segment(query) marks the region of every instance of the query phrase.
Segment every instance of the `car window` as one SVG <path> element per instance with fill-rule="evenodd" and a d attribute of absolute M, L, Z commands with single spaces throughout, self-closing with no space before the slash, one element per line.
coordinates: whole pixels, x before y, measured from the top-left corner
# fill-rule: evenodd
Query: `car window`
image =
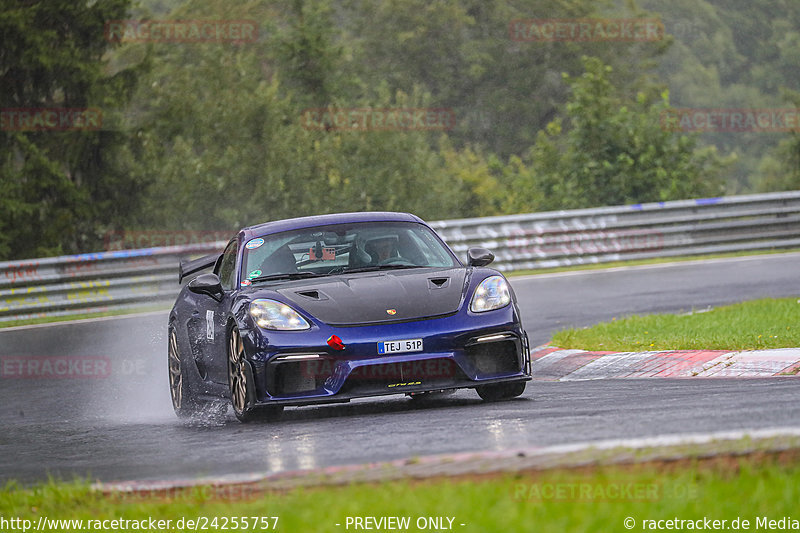
<path fill-rule="evenodd" d="M 309 273 L 323 275 L 340 273 L 372 266 L 401 267 L 451 267 L 459 265 L 449 249 L 423 224 L 404 222 L 372 222 L 319 226 L 258 237 L 250 240 L 245 248 L 243 277 L 254 279 L 258 277 L 285 274 Z"/>
<path fill-rule="evenodd" d="M 235 270 L 237 251 L 237 243 L 235 240 L 230 242 L 223 253 L 223 257 L 219 266 L 219 270 L 218 275 L 220 279 L 223 289 L 230 290 L 234 288 L 235 280 Z"/>

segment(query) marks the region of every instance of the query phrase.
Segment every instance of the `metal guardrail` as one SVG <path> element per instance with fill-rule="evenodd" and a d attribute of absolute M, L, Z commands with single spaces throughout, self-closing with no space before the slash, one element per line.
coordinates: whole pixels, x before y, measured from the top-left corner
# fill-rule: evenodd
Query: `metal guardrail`
<path fill-rule="evenodd" d="M 225 242 L 130 250 L 122 250 L 0 263 L 0 322 L 46 316 L 54 316 L 107 311 L 117 308 L 151 306 L 173 300 L 178 292 L 177 276 L 179 260 L 183 257 L 213 253 L 224 248 Z"/>
<path fill-rule="evenodd" d="M 742 251 L 800 247 L 800 191 L 644 204 L 435 222 L 431 224 L 456 252 L 462 256 L 470 246 L 481 246 L 491 249 L 496 255 L 495 268 L 507 271 L 644 259 Z"/>
<path fill-rule="evenodd" d="M 441 221 L 430 223 L 461 258 L 471 246 L 490 248 L 496 255 L 495 268 L 506 271 L 665 257 L 800 247 L 800 191 L 787 192 L 516 215 Z M 115 308 L 160 304 L 171 301 L 177 294 L 177 267 L 180 258 L 221 251 L 224 241 L 198 244 L 105 252 L 0 263 L 0 322 L 42 316 L 64 315 L 109 310 Z"/>

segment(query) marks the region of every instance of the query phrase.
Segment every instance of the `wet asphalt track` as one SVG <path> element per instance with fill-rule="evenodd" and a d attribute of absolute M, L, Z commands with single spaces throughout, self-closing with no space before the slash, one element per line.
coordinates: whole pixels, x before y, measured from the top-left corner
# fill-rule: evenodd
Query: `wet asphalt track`
<path fill-rule="evenodd" d="M 172 414 L 166 376 L 165 313 L 142 316 L 5 331 L 0 331 L 0 356 L 57 356 L 109 358 L 112 372 L 106 377 L 67 379 L 0 378 L 0 480 L 37 481 L 51 475 L 67 478 L 78 476 L 102 480 L 192 478 L 197 476 L 271 472 L 394 459 L 418 455 L 557 444 L 601 439 L 782 426 L 800 427 L 800 385 L 796 379 L 714 380 L 629 380 L 530 384 L 522 399 L 484 405 L 473 391 L 464 391 L 422 407 L 401 396 L 316 407 L 288 408 L 279 422 L 241 425 L 232 418 L 204 425 L 179 422 Z M 553 331 L 568 326 L 583 326 L 624 314 L 689 310 L 767 296 L 800 296 L 800 254 L 778 255 L 511 279 L 521 303 L 524 321 L 535 345 L 546 342 Z"/>

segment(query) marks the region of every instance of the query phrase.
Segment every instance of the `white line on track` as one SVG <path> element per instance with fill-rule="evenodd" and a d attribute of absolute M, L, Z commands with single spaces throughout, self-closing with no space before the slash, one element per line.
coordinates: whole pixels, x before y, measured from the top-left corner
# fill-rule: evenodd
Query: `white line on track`
<path fill-rule="evenodd" d="M 86 323 L 99 322 L 122 319 L 137 318 L 162 314 L 166 316 L 169 312 L 168 308 L 160 311 L 154 311 L 99 317 L 80 319 L 49 322 L 44 323 L 5 327 L 0 327 L 0 334 L 9 331 L 15 331 L 57 326 L 66 325 Z"/>
<path fill-rule="evenodd" d="M 800 427 L 780 427 L 776 428 L 724 431 L 708 433 L 667 435 L 626 439 L 614 439 L 562 445 L 549 446 L 535 449 L 534 453 L 540 454 L 565 453 L 592 449 L 605 450 L 619 448 L 627 448 L 638 449 L 671 446 L 680 446 L 690 444 L 703 444 L 718 441 L 730 441 L 748 438 L 755 440 L 783 437 L 800 437 Z"/>

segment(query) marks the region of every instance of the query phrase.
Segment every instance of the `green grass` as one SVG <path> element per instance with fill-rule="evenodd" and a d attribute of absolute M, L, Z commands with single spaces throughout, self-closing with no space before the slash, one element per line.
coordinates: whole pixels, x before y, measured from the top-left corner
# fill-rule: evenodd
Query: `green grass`
<path fill-rule="evenodd" d="M 642 316 L 632 316 L 603 323 L 584 329 L 568 329 L 556 333 L 551 341 L 553 345 L 565 348 L 605 351 L 636 351 L 702 349 L 737 350 L 800 347 L 800 301 L 796 298 L 762 299 L 716 308 L 706 312 L 697 312 L 679 315 L 673 314 L 662 314 Z"/>
<path fill-rule="evenodd" d="M 423 482 L 395 482 L 262 493 L 248 498 L 231 491 L 230 497 L 209 498 L 207 490 L 199 489 L 169 498 L 137 496 L 105 496 L 91 491 L 86 483 L 50 483 L 30 489 L 10 485 L 0 492 L 0 517 L 30 519 L 35 527 L 40 515 L 52 519 L 170 519 L 174 522 L 180 518 L 217 517 L 220 531 L 224 517 L 279 516 L 277 530 L 285 533 L 354 531 L 345 527 L 347 516 L 411 516 L 411 531 L 418 531 L 415 524 L 418 517 L 454 517 L 453 530 L 467 532 L 500 532 L 554 531 L 563 532 L 625 531 L 623 521 L 629 516 L 636 521 L 635 530 L 642 530 L 642 520 L 711 518 L 730 521 L 738 517 L 748 519 L 754 530 L 756 517 L 775 519 L 793 515 L 800 520 L 796 502 L 800 501 L 800 462 L 769 456 L 765 459 L 728 459 L 711 464 L 687 463 L 678 468 L 655 464 L 632 467 L 601 467 L 591 470 L 559 470 L 481 479 L 458 478 Z M 48 531 L 64 531 L 56 527 Z"/>

